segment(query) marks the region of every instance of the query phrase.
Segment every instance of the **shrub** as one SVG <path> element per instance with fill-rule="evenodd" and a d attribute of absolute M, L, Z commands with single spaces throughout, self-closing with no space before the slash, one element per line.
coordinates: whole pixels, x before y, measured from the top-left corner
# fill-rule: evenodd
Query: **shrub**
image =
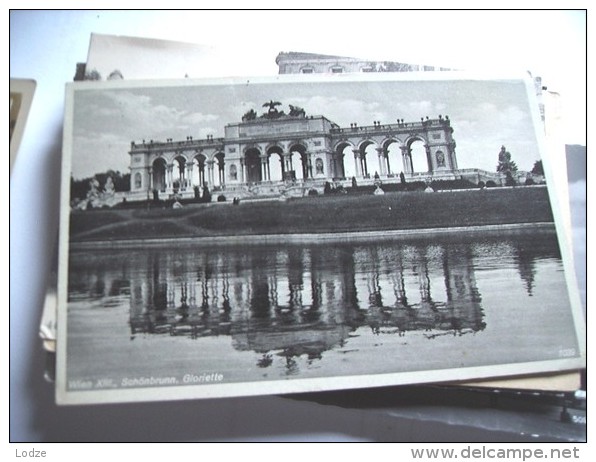
<path fill-rule="evenodd" d="M 225 195 L 221 194 L 217 196 L 217 202 L 225 202 L 226 200 L 226 199 Z"/>
<path fill-rule="evenodd" d="M 427 188 L 425 182 L 421 181 L 417 181 L 410 183 L 406 183 L 406 190 L 409 191 L 423 191 Z"/>

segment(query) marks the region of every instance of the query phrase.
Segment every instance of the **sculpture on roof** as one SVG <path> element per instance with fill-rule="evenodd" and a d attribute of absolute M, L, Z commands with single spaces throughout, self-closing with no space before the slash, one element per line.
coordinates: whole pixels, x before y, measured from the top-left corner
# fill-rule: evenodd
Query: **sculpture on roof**
<path fill-rule="evenodd" d="M 283 110 L 279 110 L 277 107 L 282 105 L 282 102 L 271 100 L 261 105 L 269 109 L 258 117 L 256 110 L 251 109 L 242 116 L 242 122 L 252 121 L 258 119 L 278 119 L 284 117 L 302 118 L 306 117 L 305 110 L 299 106 L 289 105 L 290 111 L 287 115 Z"/>
<path fill-rule="evenodd" d="M 270 102 L 267 102 L 262 105 L 264 107 L 269 107 L 268 113 L 270 114 L 279 112 L 276 108 L 276 106 L 281 106 L 282 104 L 281 102 L 277 101 L 270 100 Z"/>
<path fill-rule="evenodd" d="M 305 117 L 305 111 L 303 108 L 296 106 L 290 105 L 289 104 L 290 111 L 289 115 L 292 117 Z"/>
<path fill-rule="evenodd" d="M 257 114 L 255 110 L 253 109 L 251 109 L 245 113 L 242 117 L 242 120 L 243 122 L 255 120 L 257 118 Z"/>

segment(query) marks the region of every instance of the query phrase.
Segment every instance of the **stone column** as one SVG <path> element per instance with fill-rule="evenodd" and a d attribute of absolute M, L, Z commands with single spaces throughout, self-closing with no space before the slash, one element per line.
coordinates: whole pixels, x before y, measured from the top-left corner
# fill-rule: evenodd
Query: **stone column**
<path fill-rule="evenodd" d="M 268 155 L 267 159 L 266 164 L 267 177 L 268 181 L 271 181 L 270 168 L 270 161 L 271 159 Z"/>
<path fill-rule="evenodd" d="M 309 153 L 306 153 L 305 158 L 306 158 L 307 166 L 306 171 L 308 180 L 313 178 L 313 161 L 312 163 L 313 154 Z"/>
<path fill-rule="evenodd" d="M 166 189 L 170 192 L 173 188 L 173 164 L 168 164 L 166 170 Z"/>
<path fill-rule="evenodd" d="M 187 162 L 186 167 L 186 189 L 192 188 L 192 184 L 193 162 L 191 161 L 192 162 Z"/>
<path fill-rule="evenodd" d="M 147 194 L 147 200 L 151 200 L 152 198 L 153 183 L 152 170 L 151 166 L 149 166 L 145 168 L 147 172 L 146 181 L 144 184 Z"/>
<path fill-rule="evenodd" d="M 331 179 L 339 177 L 338 173 L 337 154 L 332 152 L 331 157 L 331 161 L 330 165 L 331 171 Z M 325 176 L 329 177 L 329 174 Z"/>
<path fill-rule="evenodd" d="M 385 150 L 380 147 L 376 148 L 376 149 L 378 157 L 378 161 L 380 170 L 379 174 L 382 175 L 386 175 L 385 154 Z"/>
<path fill-rule="evenodd" d="M 449 167 L 451 171 L 457 170 L 458 168 L 456 153 L 455 154 L 456 143 L 457 142 L 453 141 L 447 145 L 447 149 L 446 150 L 448 154 L 445 157 L 449 159 L 449 163 L 448 167 Z"/>
<path fill-rule="evenodd" d="M 266 155 L 260 157 L 261 163 L 261 181 L 264 182 L 264 181 L 268 181 L 267 174 L 267 166 L 268 160 Z"/>
<path fill-rule="evenodd" d="M 179 163 L 178 169 L 179 175 L 179 191 L 181 191 L 185 190 L 186 183 L 185 166 L 181 168 Z"/>
<path fill-rule="evenodd" d="M 282 153 L 282 160 L 284 167 L 284 171 L 290 171 L 292 170 L 291 165 L 291 153 L 284 153 L 286 152 Z"/>
<path fill-rule="evenodd" d="M 225 163 L 221 169 L 218 162 L 218 170 L 220 186 L 223 187 L 225 187 Z"/>
<path fill-rule="evenodd" d="M 387 175 L 390 175 L 392 173 L 391 170 L 389 158 L 389 151 L 387 150 L 385 150 L 384 154 L 384 158 L 386 167 L 386 171 Z"/>
<path fill-rule="evenodd" d="M 432 159 L 430 145 L 429 147 L 426 143 L 424 146 L 426 154 L 427 160 L 428 172 L 432 173 L 435 169 L 435 161 L 433 158 Z"/>
<path fill-rule="evenodd" d="M 240 158 L 240 177 L 241 183 L 244 183 L 245 181 L 245 169 L 244 158 Z"/>
<path fill-rule="evenodd" d="M 369 174 L 368 170 L 366 154 L 364 152 L 364 155 L 360 157 L 361 167 L 362 173 L 362 175 L 365 179 Z"/>
<path fill-rule="evenodd" d="M 198 167 L 199 169 L 199 185 L 201 188 L 204 184 L 205 180 L 205 164 L 203 161 L 202 168 L 200 163 Z"/>
<path fill-rule="evenodd" d="M 286 162 L 283 156 L 283 154 L 280 154 L 280 164 L 282 180 L 284 179 L 286 170 Z"/>
<path fill-rule="evenodd" d="M 209 188 L 213 188 L 214 184 L 214 174 L 213 170 L 214 162 L 213 160 L 210 160 L 206 162 L 208 167 L 208 181 L 209 185 L 208 186 Z"/>
<path fill-rule="evenodd" d="M 355 149 L 353 151 L 354 156 L 355 170 L 355 176 L 358 177 L 360 176 L 360 170 L 359 166 L 360 162 L 360 154 L 359 150 Z"/>
<path fill-rule="evenodd" d="M 401 146 L 400 148 L 402 152 L 402 157 L 404 172 L 406 174 L 411 174 L 413 170 L 412 166 L 411 155 L 411 151 L 408 147 L 404 146 Z"/>

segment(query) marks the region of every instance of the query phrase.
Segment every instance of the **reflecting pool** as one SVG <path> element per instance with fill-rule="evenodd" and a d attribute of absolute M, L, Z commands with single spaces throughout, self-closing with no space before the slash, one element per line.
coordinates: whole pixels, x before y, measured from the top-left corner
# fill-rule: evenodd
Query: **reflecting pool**
<path fill-rule="evenodd" d="M 232 246 L 166 245 L 145 250 L 71 251 L 69 266 L 67 362 L 68 389 L 78 389 L 99 381 L 107 387 L 156 385 L 144 379 L 148 377 L 172 378 L 171 385 L 198 384 L 212 381 L 233 382 L 404 372 L 538 361 L 577 355 L 577 344 L 555 232 L 537 231 L 484 236 L 459 234 L 375 242 Z"/>

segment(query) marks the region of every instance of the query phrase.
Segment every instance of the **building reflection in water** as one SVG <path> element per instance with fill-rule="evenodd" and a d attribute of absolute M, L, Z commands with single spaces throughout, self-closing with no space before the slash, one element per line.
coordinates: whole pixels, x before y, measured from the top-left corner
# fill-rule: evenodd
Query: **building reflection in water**
<path fill-rule="evenodd" d="M 444 335 L 461 335 L 482 330 L 484 326 L 480 295 L 476 286 L 470 246 L 411 246 L 369 245 L 357 246 L 263 248 L 245 249 L 239 254 L 221 250 L 192 254 L 149 253 L 145 255 L 147 274 L 139 267 L 131 278 L 130 323 L 132 335 L 141 333 L 186 335 L 192 338 L 222 335 L 232 336 L 234 349 L 261 353 L 258 365 L 264 368 L 272 363 L 271 352 L 285 356 L 291 370 L 293 357 L 305 355 L 309 361 L 318 359 L 327 350 L 344 345 L 351 332 L 366 326 L 376 334 L 404 335 L 409 331 L 423 331 L 428 338 Z"/>
<path fill-rule="evenodd" d="M 71 299 L 81 290 L 92 296 L 117 294 L 128 297 L 130 302 L 130 327 L 132 338 L 139 334 L 163 334 L 188 337 L 231 336 L 234 349 L 259 353 L 258 367 L 269 367 L 273 362 L 273 355 L 285 357 L 287 374 L 292 374 L 296 367 L 296 357 L 303 356 L 310 362 L 320 359 L 325 351 L 344 346 L 357 329 L 367 328 L 377 335 L 405 335 L 411 331 L 420 331 L 428 340 L 444 335 L 457 336 L 482 331 L 485 327 L 481 298 L 475 278 L 475 261 L 480 253 L 489 262 L 491 253 L 501 261 L 507 254 L 522 279 L 526 291 L 532 296 L 535 274 L 534 261 L 552 252 L 551 247 L 535 250 L 523 244 L 501 240 L 497 243 L 382 243 L 378 244 L 247 247 L 181 251 L 155 250 L 139 253 L 132 259 L 119 258 L 121 267 L 97 258 L 93 265 L 83 262 L 78 270 L 71 270 Z"/>

